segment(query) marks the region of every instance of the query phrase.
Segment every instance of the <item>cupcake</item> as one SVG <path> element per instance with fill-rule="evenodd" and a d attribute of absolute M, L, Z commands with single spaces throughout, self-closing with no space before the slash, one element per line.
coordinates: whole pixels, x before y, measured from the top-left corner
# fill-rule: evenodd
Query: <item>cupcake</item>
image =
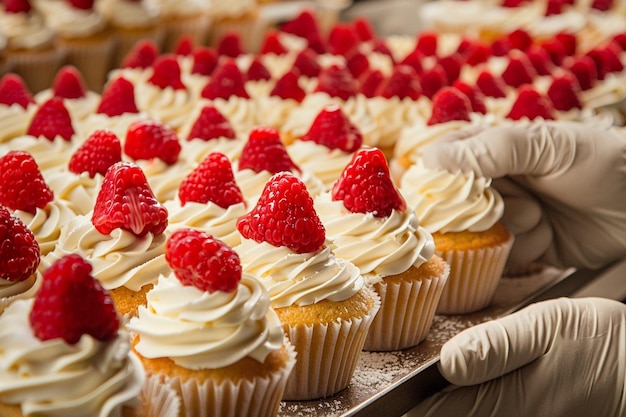
<path fill-rule="evenodd" d="M 0 317 L 0 364 L 0 412 L 3 416 L 54 415 L 74 416 L 85 415 L 107 417 L 126 415 L 139 405 L 137 400 L 145 379 L 141 363 L 130 350 L 130 338 L 113 306 L 108 294 L 90 274 L 91 266 L 78 255 L 74 254 L 60 260 L 45 271 L 41 288 L 34 298 L 14 301 Z"/>
<path fill-rule="evenodd" d="M 149 379 L 156 379 L 173 388 L 182 398 L 183 416 L 205 417 L 214 416 L 276 416 L 288 377 L 295 363 L 295 355 L 281 328 L 277 315 L 270 307 L 269 297 L 263 285 L 253 276 L 242 272 L 237 254 L 225 243 L 203 232 L 192 229 L 178 229 L 167 242 L 166 255 L 173 272 L 158 277 L 157 283 L 147 296 L 147 306 L 139 308 L 138 316 L 131 319 L 128 326 L 135 335 L 133 349 L 141 359 Z"/>
<path fill-rule="evenodd" d="M 47 25 L 57 33 L 57 47 L 66 53 L 66 59 L 65 63 L 77 67 L 83 75 L 88 88 L 95 91 L 100 91 L 106 79 L 106 75 L 109 70 L 115 47 L 115 41 L 105 19 L 94 7 L 94 0 L 81 1 L 65 0 L 36 0 L 34 4 L 44 16 Z"/>
<path fill-rule="evenodd" d="M 41 285 L 41 274 L 37 271 L 40 261 L 40 249 L 34 235 L 20 219 L 12 214 L 6 207 L 0 205 L 0 255 L 0 315 L 9 304 L 18 299 L 33 297 Z"/>
<path fill-rule="evenodd" d="M 159 12 L 159 19 L 158 26 L 162 28 L 165 32 L 162 46 L 162 51 L 167 52 L 173 52 L 180 39 L 184 37 L 188 37 L 192 40 L 194 44 L 200 45 L 205 43 L 210 29 L 210 17 L 209 13 L 210 3 L 203 0 L 154 0 L 153 2 Z"/>
<path fill-rule="evenodd" d="M 135 314 L 138 306 L 145 304 L 145 295 L 155 282 L 158 274 L 168 272 L 168 267 L 164 256 L 165 244 L 168 234 L 164 233 L 167 226 L 167 211 L 155 198 L 142 171 L 137 165 L 126 162 L 118 162 L 108 169 L 97 197 L 93 210 L 86 215 L 76 216 L 64 223 L 62 231 L 55 249 L 44 258 L 43 263 L 49 265 L 68 254 L 78 253 L 93 265 L 93 274 L 109 292 L 119 313 L 126 316 Z"/>
<path fill-rule="evenodd" d="M 226 34 L 235 32 L 242 36 L 242 47 L 247 51 L 251 53 L 255 53 L 259 51 L 264 34 L 269 24 L 261 15 L 261 10 L 256 0 L 237 0 L 225 2 L 226 1 L 212 2 L 209 9 L 211 18 L 211 27 L 209 39 L 209 43 L 215 44 Z"/>
<path fill-rule="evenodd" d="M 406 197 L 408 206 L 414 209 L 423 227 L 432 233 L 437 254 L 450 264 L 450 274 L 439 303 L 436 313 L 447 314 L 464 314 L 474 312 L 488 307 L 492 302 L 514 240 L 513 234 L 504 227 L 500 221 L 504 210 L 502 197 L 491 185 L 490 179 L 467 174 L 427 169 L 420 160 L 410 167 L 400 180 L 400 188 Z"/>
<path fill-rule="evenodd" d="M 404 199 L 391 180 L 386 160 L 382 151 L 376 148 L 358 150 L 330 192 L 320 195 L 315 201 L 315 206 L 324 226 L 335 255 L 356 265 L 365 279 L 381 297 L 381 307 L 371 326 L 364 346 L 364 350 L 385 351 L 397 350 L 415 346 L 425 339 L 431 327 L 437 307 L 449 274 L 449 267 L 435 252 L 434 240 L 430 233 L 420 225 L 414 211 L 406 205 Z"/>
<path fill-rule="evenodd" d="M 57 48 L 55 43 L 56 37 L 54 30 L 47 26 L 43 17 L 38 11 L 32 8 L 28 0 L 4 2 L 4 9 L 0 14 L 0 27 L 7 38 L 7 45 L 5 51 L 5 55 L 12 70 L 17 73 L 25 80 L 31 91 L 37 93 L 50 85 L 52 78 L 65 59 L 64 53 L 61 49 Z"/>
<path fill-rule="evenodd" d="M 270 178 L 256 206 L 238 222 L 238 229 L 242 235 L 242 243 L 235 248 L 241 259 L 243 270 L 259 277 L 269 292 L 271 304 L 283 324 L 283 328 L 297 353 L 297 361 L 283 396 L 283 400 L 309 400 L 327 397 L 337 393 L 347 387 L 352 377 L 369 328 L 380 306 L 379 297 L 365 283 L 357 267 L 349 262 L 336 258 L 326 240 L 325 231 L 314 209 L 313 202 L 303 182 L 289 172 L 281 172 Z"/>

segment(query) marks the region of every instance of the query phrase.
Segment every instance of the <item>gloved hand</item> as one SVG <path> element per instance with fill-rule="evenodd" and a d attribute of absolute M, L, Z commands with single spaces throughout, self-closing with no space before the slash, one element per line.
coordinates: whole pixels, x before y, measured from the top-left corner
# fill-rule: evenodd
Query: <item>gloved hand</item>
<path fill-rule="evenodd" d="M 507 266 L 511 270 L 520 269 L 533 262 L 547 263 L 558 267 L 599 268 L 626 255 L 626 130 L 572 122 L 556 121 L 523 126 L 490 128 L 466 139 L 439 142 L 425 147 L 423 154 L 425 167 L 442 168 L 454 172 L 459 170 L 493 178 L 493 186 L 504 196 L 505 210 L 502 222 L 517 236 Z"/>
<path fill-rule="evenodd" d="M 569 299 L 562 298 L 537 303 L 503 318 L 469 328 L 450 339 L 442 348 L 439 369 L 443 376 L 455 385 L 428 398 L 406 415 L 411 417 L 456 416 L 516 416 L 559 417 L 588 416 L 609 417 L 626 416 L 626 305 L 613 300 L 598 298 Z"/>

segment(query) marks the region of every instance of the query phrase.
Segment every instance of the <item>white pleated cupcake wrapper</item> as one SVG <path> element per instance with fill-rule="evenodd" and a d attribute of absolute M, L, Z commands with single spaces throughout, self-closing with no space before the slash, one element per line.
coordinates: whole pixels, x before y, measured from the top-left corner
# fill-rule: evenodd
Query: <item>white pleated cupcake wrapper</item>
<path fill-rule="evenodd" d="M 308 400 L 324 398 L 340 391 L 347 387 L 353 375 L 369 328 L 380 307 L 380 297 L 373 291 L 368 289 L 375 300 L 375 304 L 369 314 L 364 317 L 311 326 L 300 326 L 288 328 L 286 334 L 295 347 L 297 354 L 297 361 L 286 387 L 283 400 Z"/>
<path fill-rule="evenodd" d="M 69 41 L 63 43 L 62 49 L 66 52 L 66 63 L 75 66 L 80 72 L 83 77 L 88 89 L 98 92 L 101 91 L 107 76 L 109 70 L 115 47 L 114 38 L 109 38 L 88 43 L 74 42 Z"/>
<path fill-rule="evenodd" d="M 225 381 L 219 383 L 209 378 L 201 384 L 194 380 L 184 381 L 177 377 L 164 377 L 164 382 L 179 393 L 185 417 L 274 417 L 277 413 L 286 383 L 296 361 L 296 354 L 293 346 L 286 340 L 285 342 L 290 356 L 287 364 L 281 371 L 265 377 L 257 377 L 250 380 L 242 380 L 237 382 Z"/>
<path fill-rule="evenodd" d="M 143 417 L 180 417 L 181 400 L 177 393 L 168 385 L 163 383 L 162 379 L 156 377 L 147 378 L 140 395 L 141 405 L 136 415 Z"/>
<path fill-rule="evenodd" d="M 450 274 L 436 311 L 437 314 L 466 314 L 481 310 L 489 306 L 492 302 L 513 243 L 514 238 L 512 236 L 508 241 L 496 247 L 474 250 L 437 252 L 450 266 Z"/>
<path fill-rule="evenodd" d="M 403 349 L 417 345 L 425 339 L 432 325 L 434 316 L 450 272 L 450 268 L 447 264 L 445 271 L 441 276 L 430 277 L 421 280 L 386 283 L 384 280 L 375 284 L 374 288 L 381 297 L 381 307 L 370 328 L 364 346 L 365 351 L 390 351 Z"/>
<path fill-rule="evenodd" d="M 63 64 L 66 58 L 65 53 L 61 50 L 55 48 L 50 50 L 27 52 L 11 52 L 7 54 L 7 58 L 13 71 L 17 72 L 25 81 L 32 92 L 35 93 L 50 87 L 58 70 Z"/>
<path fill-rule="evenodd" d="M 211 20 L 206 16 L 202 16 L 194 19 L 181 19 L 163 20 L 161 24 L 165 31 L 165 35 L 162 44 L 162 52 L 173 52 L 180 39 L 185 36 L 190 38 L 195 46 L 207 44 L 205 43 L 209 35 Z"/>

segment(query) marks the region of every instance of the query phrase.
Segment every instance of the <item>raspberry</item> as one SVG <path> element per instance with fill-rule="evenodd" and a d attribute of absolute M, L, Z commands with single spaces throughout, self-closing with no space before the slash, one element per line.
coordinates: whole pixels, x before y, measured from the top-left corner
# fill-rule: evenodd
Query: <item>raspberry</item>
<path fill-rule="evenodd" d="M 572 73 L 576 78 L 580 86 L 581 90 L 586 91 L 592 87 L 598 78 L 595 62 L 588 56 L 582 55 L 570 63 L 564 65 L 564 68 Z"/>
<path fill-rule="evenodd" d="M 66 65 L 59 70 L 54 79 L 52 86 L 53 95 L 57 97 L 69 99 L 77 99 L 86 97 L 86 89 L 84 80 L 81 74 L 77 68 L 70 65 Z"/>
<path fill-rule="evenodd" d="M 141 168 L 133 163 L 123 162 L 118 162 L 108 169 L 95 203 L 91 220 L 93 225 L 100 233 L 108 235 L 115 229 L 124 229 L 140 237 L 150 233 L 157 235 L 164 231 L 168 223 L 168 213 L 165 207 L 159 203 L 153 193 Z"/>
<path fill-rule="evenodd" d="M 448 85 L 448 81 L 446 73 L 442 66 L 440 64 L 436 64 L 430 68 L 423 71 L 420 75 L 420 84 L 424 95 L 432 100 L 436 93 L 444 87 Z"/>
<path fill-rule="evenodd" d="M 519 120 L 526 117 L 530 120 L 533 120 L 537 118 L 542 118 L 546 120 L 550 120 L 554 119 L 552 114 L 553 108 L 548 98 L 542 95 L 529 85 L 524 85 L 518 91 L 518 95 L 509 112 L 506 117 L 513 120 Z"/>
<path fill-rule="evenodd" d="M 191 71 L 192 74 L 204 75 L 205 76 L 210 76 L 216 67 L 218 62 L 218 57 L 217 53 L 214 48 L 200 46 L 194 50 L 193 55 L 193 65 Z"/>
<path fill-rule="evenodd" d="M 317 58 L 318 54 L 310 48 L 306 48 L 298 53 L 294 61 L 293 67 L 298 70 L 301 75 L 306 77 L 313 78 L 318 76 L 321 71 L 321 66 L 319 63 Z"/>
<path fill-rule="evenodd" d="M 626 51 L 626 32 L 620 32 L 613 36 L 612 41 L 613 42 L 614 42 L 620 47 L 622 51 Z"/>
<path fill-rule="evenodd" d="M 255 57 L 248 68 L 245 75 L 245 79 L 248 81 L 256 81 L 269 80 L 272 78 L 269 71 L 261 61 L 259 57 Z"/>
<path fill-rule="evenodd" d="M 484 95 L 479 91 L 477 87 L 468 84 L 459 80 L 458 80 L 452 84 L 456 88 L 468 97 L 470 101 L 472 111 L 478 113 L 482 114 L 486 114 L 487 112 Z"/>
<path fill-rule="evenodd" d="M 383 74 L 380 70 L 376 69 L 374 70 L 369 70 L 359 78 L 359 85 L 360 83 L 359 92 L 368 98 L 376 97 L 377 93 L 385 78 Z"/>
<path fill-rule="evenodd" d="M 12 215 L 7 208 L 0 205 L 0 279 L 15 282 L 24 281 L 37 271 L 40 261 L 40 249 L 39 245 L 30 229 L 17 217 Z"/>
<path fill-rule="evenodd" d="M 276 96 L 286 100 L 287 99 L 291 99 L 301 103 L 306 96 L 306 91 L 298 84 L 299 77 L 297 71 L 294 67 L 293 69 L 285 73 L 278 79 L 277 79 L 273 88 L 270 93 L 270 96 Z"/>
<path fill-rule="evenodd" d="M 337 23 L 332 26 L 328 36 L 328 49 L 331 54 L 346 56 L 350 55 L 358 46 L 359 40 L 352 24 L 346 23 Z"/>
<path fill-rule="evenodd" d="M 67 141 L 70 141 L 75 132 L 72 123 L 71 117 L 61 98 L 53 97 L 43 103 L 36 111 L 27 130 L 27 134 L 33 136 L 38 137 L 42 136 L 51 141 L 52 141 L 58 136 Z"/>
<path fill-rule="evenodd" d="M 562 0 L 548 0 L 548 1 L 544 15 L 547 16 L 558 15 L 562 13 L 563 13 L 565 5 Z"/>
<path fill-rule="evenodd" d="M 390 60 L 392 64 L 396 63 L 394 55 L 389 47 L 386 42 L 382 39 L 376 39 L 372 41 L 373 45 L 372 46 L 372 52 L 378 53 L 384 55 L 386 55 Z"/>
<path fill-rule="evenodd" d="M 508 85 L 517 88 L 524 84 L 531 84 L 537 75 L 530 61 L 525 53 L 516 50 L 510 52 L 509 61 L 501 76 L 504 82 Z"/>
<path fill-rule="evenodd" d="M 236 134 L 231 124 L 218 109 L 211 104 L 207 104 L 202 109 L 199 116 L 194 123 L 187 137 L 187 140 L 199 139 L 207 141 L 216 138 L 222 137 L 232 139 L 236 139 Z"/>
<path fill-rule="evenodd" d="M 309 140 L 332 149 L 339 149 L 350 154 L 362 146 L 363 139 L 360 130 L 350 120 L 344 113 L 339 105 L 332 104 L 327 106 L 321 110 L 315 118 L 310 128 L 300 139 L 304 141 Z"/>
<path fill-rule="evenodd" d="M 369 69 L 369 61 L 367 57 L 362 53 L 358 51 L 354 51 L 347 60 L 346 65 L 353 77 L 357 78 L 363 73 Z"/>
<path fill-rule="evenodd" d="M 177 160 L 181 150 L 181 146 L 177 134 L 172 128 L 167 125 L 157 121 L 144 119 L 133 122 L 128 128 L 124 145 L 124 151 L 127 155 L 136 160 L 147 160 L 157 158 L 168 164 L 174 164 Z"/>
<path fill-rule="evenodd" d="M 235 204 L 243 202 L 243 195 L 235 180 L 232 169 L 231 163 L 227 156 L 218 152 L 213 152 L 208 155 L 180 184 L 178 195 L 183 206 L 190 201 L 206 204 L 212 202 L 225 209 Z"/>
<path fill-rule="evenodd" d="M 181 78 L 181 68 L 175 55 L 169 54 L 157 58 L 153 65 L 153 74 L 148 80 L 149 83 L 164 89 L 170 87 L 176 90 L 185 88 Z"/>
<path fill-rule="evenodd" d="M 387 217 L 395 210 L 402 211 L 406 209 L 406 203 L 391 179 L 387 162 L 385 156 L 379 148 L 362 148 L 355 153 L 332 188 L 332 200 L 337 201 L 343 201 L 344 206 L 352 213 L 371 213 L 376 217 Z"/>
<path fill-rule="evenodd" d="M 129 81 L 122 77 L 118 77 L 108 83 L 105 87 L 101 96 L 101 100 L 97 109 L 96 113 L 104 114 L 110 117 L 118 116 L 127 113 L 131 113 L 135 114 L 139 112 L 135 102 L 134 85 Z"/>
<path fill-rule="evenodd" d="M 444 70 L 446 74 L 446 78 L 449 84 L 453 83 L 455 81 L 459 78 L 462 69 L 463 63 L 463 59 L 461 55 L 457 53 L 452 53 L 452 54 L 441 57 L 437 61 L 439 65 L 441 65 Z"/>
<path fill-rule="evenodd" d="M 273 127 L 260 126 L 252 129 L 247 142 L 243 147 L 239 161 L 239 170 L 247 169 L 251 169 L 257 173 L 266 170 L 273 174 L 282 171 L 296 171 L 300 172 L 300 168 L 293 162 L 280 138 L 278 130 Z"/>
<path fill-rule="evenodd" d="M 424 56 L 419 50 L 415 49 L 405 56 L 399 63 L 399 65 L 406 65 L 410 66 L 414 69 L 417 74 L 421 74 L 423 71 L 423 64 Z"/>
<path fill-rule="evenodd" d="M 575 56 L 578 46 L 578 40 L 576 35 L 571 33 L 561 32 L 555 35 L 556 40 L 557 40 L 563 45 L 566 56 Z"/>
<path fill-rule="evenodd" d="M 557 66 L 561 66 L 562 63 L 566 56 L 565 46 L 561 42 L 554 38 L 550 38 L 540 43 L 539 46 L 546 50 L 550 57 L 552 62 Z"/>
<path fill-rule="evenodd" d="M 595 63 L 598 79 L 603 80 L 607 74 L 614 72 L 621 72 L 624 68 L 619 56 L 620 50 L 619 46 L 616 44 L 607 44 L 609 45 L 597 47 L 587 52 L 586 55 L 590 57 Z"/>
<path fill-rule="evenodd" d="M 235 58 L 243 54 L 243 51 L 241 38 L 238 32 L 231 31 L 226 33 L 218 40 L 216 48 L 218 53 L 218 55 L 233 58 Z"/>
<path fill-rule="evenodd" d="M 416 49 L 420 52 L 425 56 L 437 56 L 438 40 L 438 36 L 436 32 L 424 31 L 418 35 L 416 45 Z"/>
<path fill-rule="evenodd" d="M 448 122 L 453 120 L 470 121 L 470 117 L 469 114 L 472 110 L 470 101 L 468 97 L 455 87 L 443 87 L 433 98 L 432 113 L 427 123 L 429 125 Z"/>
<path fill-rule="evenodd" d="M 188 56 L 192 54 L 194 47 L 194 43 L 193 39 L 189 36 L 182 35 L 178 40 L 174 48 L 173 54 L 180 56 Z"/>
<path fill-rule="evenodd" d="M 594 0 L 590 7 L 593 9 L 601 11 L 606 11 L 610 10 L 613 5 L 613 0 Z"/>
<path fill-rule="evenodd" d="M 554 71 L 556 67 L 552 61 L 547 51 L 539 46 L 533 45 L 526 50 L 526 54 L 528 58 L 536 73 L 541 76 L 550 75 Z"/>
<path fill-rule="evenodd" d="M 111 131 L 107 129 L 95 130 L 87 139 L 74 153 L 71 157 L 68 166 L 69 170 L 74 173 L 79 174 L 86 171 L 92 179 L 98 174 L 104 176 L 109 167 L 116 163 L 121 161 L 122 152 L 119 138 Z"/>
<path fill-rule="evenodd" d="M 287 48 L 282 44 L 278 35 L 278 31 L 274 29 L 267 30 L 263 43 L 260 49 L 260 54 L 268 54 L 283 55 L 288 52 Z"/>
<path fill-rule="evenodd" d="M 476 84 L 479 89 L 486 97 L 501 98 L 506 97 L 506 85 L 501 78 L 495 76 L 486 70 L 484 70 L 477 76 Z"/>
<path fill-rule="evenodd" d="M 324 92 L 332 97 L 336 97 L 346 101 L 357 94 L 358 90 L 357 82 L 350 72 L 347 67 L 334 64 L 322 70 L 318 77 L 318 83 L 313 92 Z"/>
<path fill-rule="evenodd" d="M 374 28 L 371 22 L 367 17 L 363 16 L 359 16 L 354 19 L 354 29 L 358 39 L 362 42 L 366 42 L 377 38 Z"/>
<path fill-rule="evenodd" d="M 510 42 L 513 49 L 518 49 L 524 52 L 533 42 L 531 35 L 524 29 L 519 28 L 509 32 L 506 36 Z"/>
<path fill-rule="evenodd" d="M 470 47 L 468 47 L 466 51 L 464 51 L 462 55 L 465 57 L 465 61 L 467 65 L 474 66 L 486 62 L 490 58 L 492 54 L 491 47 L 487 43 L 480 41 L 474 41 Z"/>
<path fill-rule="evenodd" d="M 237 227 L 242 236 L 260 243 L 265 242 L 277 247 L 286 247 L 297 253 L 307 253 L 319 250 L 325 242 L 325 230 L 315 210 L 313 201 L 304 183 L 290 172 L 283 171 L 274 175 L 268 180 L 256 205 L 250 212 L 239 219 Z"/>
<path fill-rule="evenodd" d="M 109 293 L 102 286 L 100 282 L 91 275 L 92 266 L 78 254 L 70 254 L 53 263 L 44 273 L 42 285 L 35 298 L 29 319 L 35 336 L 42 341 L 58 338 L 62 338 L 67 344 L 76 344 L 83 335 L 89 335 L 98 340 L 104 342 L 114 339 L 117 335 L 120 325 L 120 319 Z"/>
<path fill-rule="evenodd" d="M 556 110 L 567 111 L 573 109 L 582 109 L 582 104 L 579 97 L 581 90 L 577 80 L 570 72 L 563 72 L 563 73 L 554 77 L 547 91 L 547 95 L 553 106 Z"/>
<path fill-rule="evenodd" d="M 0 103 L 9 106 L 16 104 L 26 109 L 28 105 L 35 102 L 31 92 L 29 90 L 24 81 L 18 74 L 9 73 L 0 78 Z"/>
<path fill-rule="evenodd" d="M 217 291 L 228 292 L 234 292 L 237 288 L 242 276 L 242 269 L 238 254 L 224 242 L 204 232 L 194 229 L 178 229 L 172 233 L 166 244 L 165 258 L 178 280 L 185 286 L 192 286 L 202 291 L 213 293 Z"/>
<path fill-rule="evenodd" d="M 91 10 L 94 6 L 94 4 L 95 0 L 68 0 L 70 4 L 74 7 L 78 9 L 87 10 Z"/>
<path fill-rule="evenodd" d="M 308 47 L 318 53 L 326 53 L 326 47 L 323 42 L 320 27 L 316 19 L 315 14 L 311 10 L 305 9 L 299 14 L 281 25 L 280 30 L 282 31 L 306 39 L 308 44 Z"/>
<path fill-rule="evenodd" d="M 4 0 L 4 11 L 7 13 L 29 13 L 32 9 L 32 8 L 28 0 Z"/>
<path fill-rule="evenodd" d="M 377 95 L 385 98 L 397 97 L 402 100 L 407 98 L 413 100 L 417 100 L 421 95 L 422 91 L 418 77 L 412 67 L 405 65 L 396 65 L 393 70 L 390 76 L 381 83 L 377 92 Z"/>
<path fill-rule="evenodd" d="M 530 0 L 503 0 L 501 6 L 504 7 L 510 7 L 508 8 L 518 7 Z"/>
<path fill-rule="evenodd" d="M 243 75 L 233 59 L 223 59 L 220 60 L 209 81 L 202 91 L 201 96 L 210 100 L 221 98 L 226 100 L 232 96 L 249 99 L 250 97 L 245 88 L 245 81 Z"/>
<path fill-rule="evenodd" d="M 135 68 L 144 69 L 152 66 L 159 54 L 158 48 L 154 41 L 148 39 L 144 39 L 137 42 L 131 50 L 126 55 L 123 59 L 121 66 L 123 68 Z"/>
<path fill-rule="evenodd" d="M 37 208 L 43 209 L 49 202 L 53 200 L 53 193 L 46 183 L 35 160 L 28 152 L 14 150 L 9 152 L 0 158 L 0 203 L 12 210 L 20 210 L 34 214 L 36 213 Z"/>
<path fill-rule="evenodd" d="M 503 57 L 509 54 L 513 49 L 513 45 L 510 39 L 506 37 L 502 37 L 493 41 L 490 46 L 491 52 L 493 56 L 499 57 Z"/>

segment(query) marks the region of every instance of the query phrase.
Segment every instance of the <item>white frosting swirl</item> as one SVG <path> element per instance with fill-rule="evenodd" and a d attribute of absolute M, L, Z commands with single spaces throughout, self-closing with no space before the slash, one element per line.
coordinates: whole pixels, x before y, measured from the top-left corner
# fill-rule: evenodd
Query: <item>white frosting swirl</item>
<path fill-rule="evenodd" d="M 232 292 L 216 291 L 212 293 L 200 290 L 193 286 L 183 286 L 173 273 L 166 276 L 160 276 L 155 286 L 147 295 L 147 306 L 139 306 L 138 317 L 132 317 L 128 327 L 140 337 L 135 349 L 146 358 L 168 357 L 180 366 L 189 369 L 215 369 L 233 364 L 246 357 L 250 357 L 262 363 L 269 353 L 281 348 L 284 338 L 281 324 L 275 312 L 269 308 L 269 298 L 261 283 L 250 275 L 244 274 L 236 290 Z"/>
<path fill-rule="evenodd" d="M 418 267 L 432 257 L 435 252 L 434 242 L 431 234 L 425 229 L 419 225 L 418 219 L 412 210 L 399 211 L 394 209 L 388 217 L 376 217 L 371 213 L 353 213 L 346 209 L 342 201 L 333 201 L 330 193 L 326 192 L 314 199 L 316 210 L 326 230 L 326 236 L 332 242 L 331 246 L 335 255 L 339 258 L 345 259 L 357 266 L 368 282 L 374 283 L 385 277 L 402 273 L 413 267 Z"/>
<path fill-rule="evenodd" d="M 20 218 L 25 225 L 31 230 L 40 246 L 40 252 L 43 257 L 54 249 L 61 234 L 61 231 L 65 224 L 75 218 L 76 214 L 67 203 L 60 200 L 55 199 L 46 205 L 43 209 L 37 208 L 34 214 L 26 211 L 16 210 L 12 213 L 17 217 Z"/>
<path fill-rule="evenodd" d="M 95 112 L 100 102 L 101 98 L 100 94 L 93 91 L 87 91 L 84 97 L 72 99 L 63 98 L 63 103 L 71 117 L 72 120 L 81 120 L 85 118 L 89 115 Z M 42 104 L 54 96 L 52 88 L 48 88 L 41 91 L 35 95 L 35 101 Z"/>
<path fill-rule="evenodd" d="M 104 177 L 98 174 L 92 179 L 87 172 L 79 174 L 64 170 L 59 172 L 50 174 L 45 180 L 57 200 L 62 201 L 66 204 L 71 211 L 78 215 L 84 215 L 93 210 L 96 198 L 102 184 Z"/>
<path fill-rule="evenodd" d="M 138 83 L 135 87 L 136 102 L 139 110 L 146 113 L 153 119 L 161 121 L 167 124 L 172 128 L 177 129 L 186 121 L 193 109 L 195 102 L 191 99 L 191 95 L 187 89 L 175 89 L 171 87 L 161 88 L 150 83 Z"/>
<path fill-rule="evenodd" d="M 286 247 L 277 247 L 265 242 L 259 243 L 249 239 L 242 238 L 242 244 L 234 248 L 239 255 L 244 272 L 248 272 L 259 278 L 270 294 L 271 305 L 275 308 L 279 308 L 294 305 L 304 306 L 314 304 L 322 300 L 341 301 L 348 299 L 361 289 L 364 284 L 364 280 L 356 266 L 349 262 L 335 257 L 328 245 L 316 252 L 298 254 Z"/>
<path fill-rule="evenodd" d="M 104 16 L 106 20 L 114 26 L 125 28 L 145 28 L 152 27 L 156 23 L 159 16 L 159 10 L 154 5 L 144 1 L 116 0 L 101 0 L 96 3 L 97 10 Z"/>
<path fill-rule="evenodd" d="M 238 18 L 252 11 L 256 11 L 257 4 L 257 0 L 230 0 L 228 1 L 213 1 L 211 4 L 211 14 L 214 19 L 221 19 Z"/>
<path fill-rule="evenodd" d="M 18 104 L 13 104 L 9 106 L 0 103 L 0 145 L 17 137 L 25 135 L 33 115 L 37 108 L 36 103 L 31 103 L 25 108 Z"/>
<path fill-rule="evenodd" d="M 101 342 L 85 334 L 76 344 L 70 345 L 60 338 L 41 341 L 33 334 L 29 321 L 29 315 L 34 299 L 14 301 L 0 317 L 0 397 L 4 403 L 19 405 L 24 416 L 82 417 L 87 415 L 97 417 L 118 417 L 122 405 L 133 405 L 141 390 L 144 379 L 143 368 L 135 355 L 129 353 L 130 348 L 129 335 L 124 329 L 120 329 L 117 337 L 109 342 Z"/>
<path fill-rule="evenodd" d="M 204 14 L 209 8 L 209 3 L 212 8 L 213 4 L 203 0 L 187 0 L 182 2 L 178 0 L 148 0 L 148 2 L 155 5 L 158 9 L 162 17 L 167 18 L 175 18 L 191 16 L 199 14 Z"/>
<path fill-rule="evenodd" d="M 46 48 L 53 46 L 55 35 L 54 31 L 45 25 L 44 20 L 40 14 L 31 11 L 30 13 L 0 13 L 0 26 L 3 32 L 8 37 L 8 47 L 15 50 L 34 50 Z"/>
<path fill-rule="evenodd" d="M 74 152 L 81 143 L 76 134 L 70 140 L 66 140 L 57 135 L 52 141 L 44 137 L 36 137 L 29 135 L 24 135 L 13 139 L 7 142 L 0 144 L 0 155 L 3 155 L 12 150 L 20 150 L 29 153 L 35 160 L 42 174 L 46 177 L 48 173 L 61 171 L 65 169 L 69 160 Z"/>
<path fill-rule="evenodd" d="M 312 141 L 308 141 L 296 140 L 295 142 L 287 146 L 287 151 L 296 165 L 304 172 L 310 172 L 314 176 L 320 179 L 324 185 L 324 189 L 329 189 L 339 177 L 352 158 L 353 154 L 345 152 L 339 149 L 330 149 L 326 146 L 320 145 Z"/>
<path fill-rule="evenodd" d="M 0 279 L 0 314 L 4 311 L 7 306 L 18 299 L 24 299 L 34 297 L 41 286 L 42 278 L 41 272 L 37 271 L 25 280 L 19 281 L 13 281 L 2 279 Z"/>
<path fill-rule="evenodd" d="M 502 217 L 504 206 L 502 196 L 491 186 L 491 179 L 480 177 L 475 177 L 473 173 L 469 174 L 457 173 L 453 174 L 443 170 L 431 170 L 424 167 L 422 161 L 418 160 L 415 164 L 410 167 L 402 177 L 400 181 L 400 188 L 405 196 L 408 206 L 414 209 L 422 226 L 432 233 L 436 232 L 485 231 L 495 224 Z"/>
<path fill-rule="evenodd" d="M 70 2 L 62 0 L 37 0 L 34 5 L 44 15 L 47 25 L 57 32 L 62 38 L 78 38 L 87 37 L 98 33 L 105 29 L 106 25 L 105 19 L 94 9 L 86 10 L 73 7 Z"/>

